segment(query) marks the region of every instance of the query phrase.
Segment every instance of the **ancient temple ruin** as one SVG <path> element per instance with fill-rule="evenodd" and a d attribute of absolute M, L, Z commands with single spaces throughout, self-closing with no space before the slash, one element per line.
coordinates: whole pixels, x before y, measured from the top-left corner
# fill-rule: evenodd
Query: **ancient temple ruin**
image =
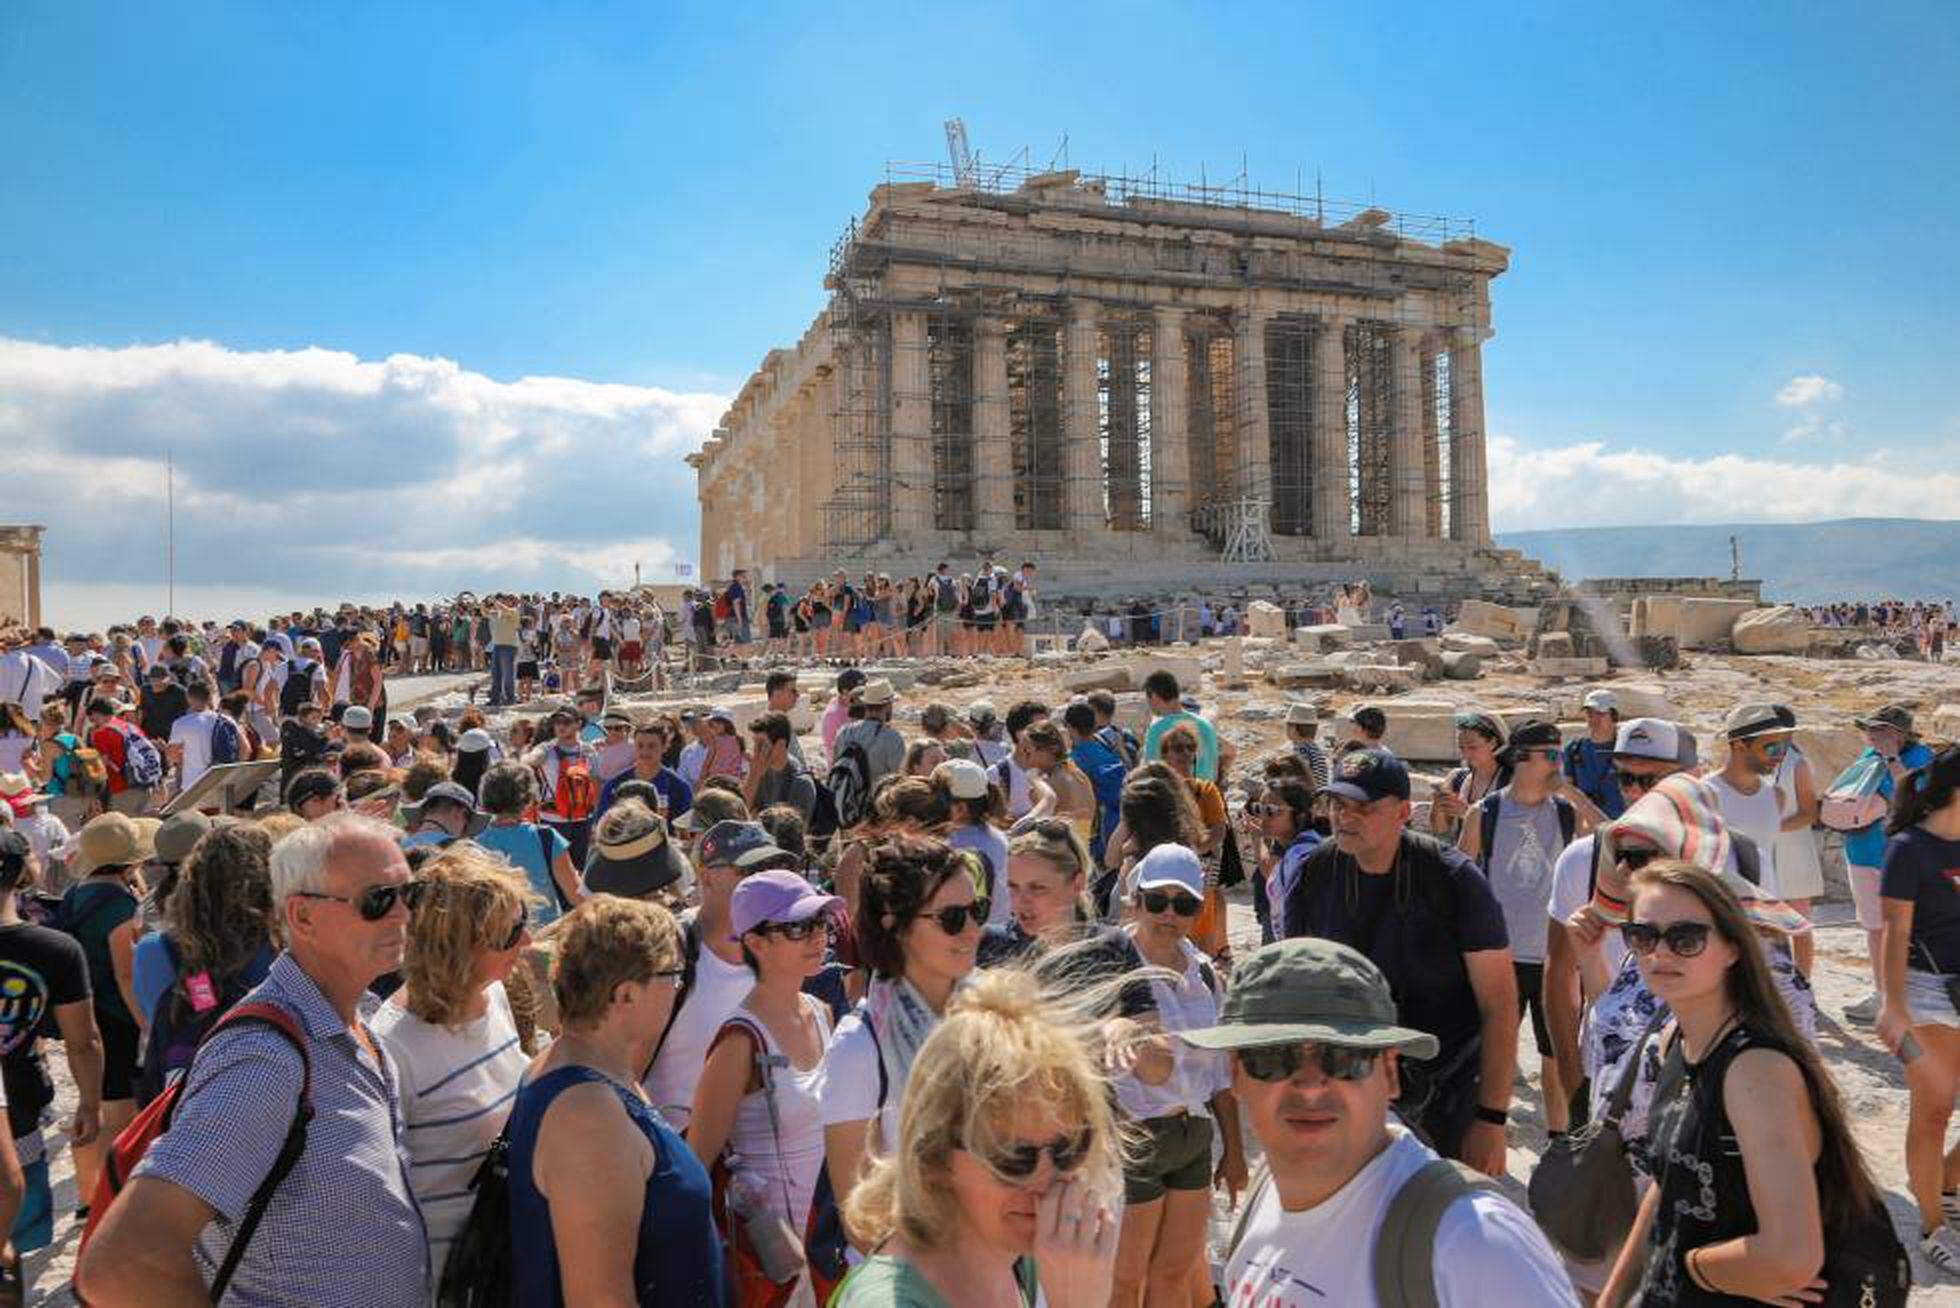
<path fill-rule="evenodd" d="M 1463 222 L 1290 196 L 1062 172 L 985 171 L 981 176 L 897 165 L 831 252 L 828 306 L 793 348 L 772 350 L 697 454 L 704 577 L 727 577 L 737 566 L 796 583 L 833 568 L 927 571 L 940 560 L 1037 557 L 1051 581 L 1105 574 L 1165 584 L 1229 576 L 1373 576 L 1406 590 L 1475 594 L 1538 568 L 1490 545 L 1481 347 L 1491 334 L 1489 287 L 1510 254 Z"/>

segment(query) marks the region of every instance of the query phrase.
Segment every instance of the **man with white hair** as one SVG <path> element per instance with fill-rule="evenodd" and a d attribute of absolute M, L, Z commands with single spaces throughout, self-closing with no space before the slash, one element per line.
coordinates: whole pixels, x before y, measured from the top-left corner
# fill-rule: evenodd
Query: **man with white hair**
<path fill-rule="evenodd" d="M 390 827 L 352 813 L 333 814 L 280 840 L 271 858 L 272 891 L 286 944 L 265 982 L 248 995 L 197 1052 L 169 1127 L 154 1143 L 105 1217 L 77 1270 L 77 1287 L 93 1305 L 163 1307 L 228 1301 L 240 1304 L 424 1308 L 431 1274 L 426 1232 L 408 1180 L 395 1065 L 357 1010 L 372 981 L 400 967 L 410 914 L 421 895 Z"/>

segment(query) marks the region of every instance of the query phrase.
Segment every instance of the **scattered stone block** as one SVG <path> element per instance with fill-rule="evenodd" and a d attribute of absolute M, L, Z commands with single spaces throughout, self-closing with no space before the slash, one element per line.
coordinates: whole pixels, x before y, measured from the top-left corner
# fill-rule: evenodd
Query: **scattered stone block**
<path fill-rule="evenodd" d="M 1075 667 L 1064 673 L 1061 680 L 1063 688 L 1075 694 L 1083 694 L 1094 690 L 1129 691 L 1134 687 L 1129 666 L 1111 661 L 1083 667 Z"/>
<path fill-rule="evenodd" d="M 1454 762 L 1458 759 L 1454 721 L 1456 705 L 1441 701 L 1389 700 L 1376 705 L 1383 711 L 1388 723 L 1383 743 L 1400 758 L 1417 762 Z M 1358 730 L 1342 716 L 1335 724 L 1335 739 L 1338 744 L 1354 737 Z"/>
<path fill-rule="evenodd" d="M 1340 665 L 1324 662 L 1284 664 L 1267 669 L 1266 676 L 1269 683 L 1284 688 L 1322 687 L 1329 688 L 1343 684 L 1344 668 Z"/>
<path fill-rule="evenodd" d="M 1096 653 L 1107 652 L 1111 646 L 1107 635 L 1091 624 L 1086 624 L 1074 643 L 1077 653 Z"/>
<path fill-rule="evenodd" d="M 1539 636 L 1537 642 L 1537 655 L 1540 660 L 1551 659 L 1565 659 L 1574 657 L 1576 652 L 1570 632 L 1550 632 Z"/>
<path fill-rule="evenodd" d="M 1341 680 L 1351 689 L 1366 692 L 1404 693 L 1414 689 L 1422 680 L 1421 669 L 1402 665 L 1367 664 L 1346 666 Z"/>
<path fill-rule="evenodd" d="M 1443 662 L 1440 641 L 1424 639 L 1407 639 L 1390 642 L 1387 647 L 1397 663 L 1422 669 L 1425 677 L 1434 678 L 1443 676 Z"/>
<path fill-rule="evenodd" d="M 1616 682 L 1606 687 L 1615 695 L 1621 720 L 1638 717 L 1652 717 L 1678 722 L 1682 720 L 1681 710 L 1659 685 L 1638 683 L 1630 684 Z"/>
<path fill-rule="evenodd" d="M 1960 741 L 1960 703 L 1951 703 L 1938 706 L 1930 716 L 1930 734 L 1932 738 L 1946 742 Z"/>
<path fill-rule="evenodd" d="M 1606 674 L 1609 662 L 1605 657 L 1589 658 L 1541 658 L 1530 664 L 1530 670 L 1537 676 L 1569 678 L 1574 677 L 1596 677 Z"/>
<path fill-rule="evenodd" d="M 1296 628 L 1293 633 L 1293 641 L 1305 652 L 1324 652 L 1335 649 L 1348 647 L 1352 641 L 1350 629 L 1339 624 L 1323 624 Z"/>
<path fill-rule="evenodd" d="M 1447 632 L 1440 637 L 1442 651 L 1474 654 L 1484 659 L 1495 660 L 1502 655 L 1501 647 L 1491 638 L 1458 632 Z"/>
<path fill-rule="evenodd" d="M 1348 628 L 1352 640 L 1356 643 L 1384 642 L 1393 638 L 1390 629 L 1385 623 L 1366 623 L 1354 625 Z"/>
<path fill-rule="evenodd" d="M 1482 659 L 1478 654 L 1465 651 L 1447 651 L 1439 656 L 1442 667 L 1442 677 L 1451 680 L 1472 680 L 1480 678 L 1483 674 Z"/>
<path fill-rule="evenodd" d="M 1794 745 L 1810 762 L 1815 783 L 1820 793 L 1829 787 L 1834 778 L 1864 749 L 1866 743 L 1862 732 L 1851 726 L 1800 726 L 1793 738 Z M 1960 727 L 1960 720 L 1955 720 L 1954 727 Z"/>
<path fill-rule="evenodd" d="M 1774 606 L 1745 612 L 1735 619 L 1731 634 L 1731 642 L 1736 652 L 1743 654 L 1802 654 L 1809 648 L 1813 626 L 1800 610 L 1792 606 Z"/>
<path fill-rule="evenodd" d="M 1150 650 L 1135 652 L 1129 656 L 1128 663 L 1133 685 L 1140 687 L 1151 672 L 1161 669 L 1171 672 L 1176 678 L 1182 693 L 1195 695 L 1202 687 L 1203 665 L 1199 658 L 1188 655 L 1179 655 Z"/>
<path fill-rule="evenodd" d="M 1456 619 L 1451 625 L 1450 631 L 1507 641 L 1525 641 L 1532 633 L 1532 624 L 1521 611 L 1485 601 L 1472 599 L 1463 601 Z"/>
<path fill-rule="evenodd" d="M 1286 619 L 1284 611 L 1276 605 L 1264 600 L 1253 600 L 1246 606 L 1246 624 L 1247 634 L 1256 637 L 1284 638 L 1286 631 Z"/>

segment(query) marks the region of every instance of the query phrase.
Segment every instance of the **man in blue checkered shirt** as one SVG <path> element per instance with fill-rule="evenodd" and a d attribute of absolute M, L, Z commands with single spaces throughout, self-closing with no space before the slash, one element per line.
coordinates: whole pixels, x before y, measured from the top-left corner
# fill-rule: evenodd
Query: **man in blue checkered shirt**
<path fill-rule="evenodd" d="M 282 839 L 272 857 L 273 898 L 288 943 L 265 982 L 246 998 L 290 1010 L 308 1040 L 314 1113 L 299 1162 L 280 1184 L 226 1291 L 226 1304 L 425 1308 L 431 1273 L 425 1225 L 410 1188 L 394 1065 L 356 1012 L 360 999 L 375 978 L 400 966 L 407 930 L 410 874 L 390 827 L 339 812 Z M 298 1051 L 278 1032 L 260 1023 L 243 1023 L 212 1038 L 199 1052 L 169 1130 L 156 1140 L 100 1226 L 78 1269 L 77 1284 L 92 1305 L 158 1308 L 211 1304 L 210 1282 L 254 1193 L 280 1153 L 300 1094 L 304 1068 Z"/>

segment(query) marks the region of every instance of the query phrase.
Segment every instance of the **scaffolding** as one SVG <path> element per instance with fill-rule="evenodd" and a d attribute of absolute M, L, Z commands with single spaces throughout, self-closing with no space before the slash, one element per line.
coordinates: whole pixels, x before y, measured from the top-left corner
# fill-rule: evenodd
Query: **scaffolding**
<path fill-rule="evenodd" d="M 1351 527 L 1355 536 L 1389 535 L 1393 492 L 1391 465 L 1394 430 L 1392 331 L 1381 322 L 1365 321 L 1352 324 L 1346 332 Z"/>
<path fill-rule="evenodd" d="M 1105 322 L 1101 328 L 1097 364 L 1098 396 L 1098 440 L 1102 477 L 1104 521 L 1114 531 L 1149 531 L 1152 521 L 1151 384 L 1153 328 L 1137 319 L 1121 318 Z"/>
<path fill-rule="evenodd" d="M 969 317 L 941 312 L 928 318 L 928 378 L 932 451 L 932 524 L 939 531 L 970 533 L 977 529 L 976 433 L 973 388 L 973 325 Z"/>
<path fill-rule="evenodd" d="M 1062 397 L 1063 393 L 1061 325 L 1054 317 L 1030 317 L 1009 324 L 1006 349 L 1010 423 L 1011 464 L 1014 476 L 1014 526 L 1019 531 L 1060 530 L 1065 526 L 1067 469 Z"/>
<path fill-rule="evenodd" d="M 1267 421 L 1271 452 L 1271 530 L 1274 535 L 1303 536 L 1312 534 L 1313 516 L 1314 465 L 1313 353 L 1316 331 L 1314 320 L 1303 315 L 1282 315 L 1265 327 Z"/>

